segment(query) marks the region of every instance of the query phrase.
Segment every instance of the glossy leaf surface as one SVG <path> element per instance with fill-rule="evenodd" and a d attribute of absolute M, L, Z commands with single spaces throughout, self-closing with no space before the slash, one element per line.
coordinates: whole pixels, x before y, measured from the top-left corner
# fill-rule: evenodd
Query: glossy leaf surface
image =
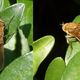
<path fill-rule="evenodd" d="M 20 3 L 16 4 L 15 4 L 7 8 L 1 12 L 0 13 L 0 18 L 5 24 L 5 36 L 6 40 L 5 38 L 6 42 L 5 40 L 6 43 L 12 36 L 16 31 L 17 29 L 20 25 L 21 20 L 23 15 L 24 9 L 24 4 Z"/>
<path fill-rule="evenodd" d="M 49 65 L 45 75 L 45 80 L 60 80 L 65 69 L 65 65 L 64 60 L 60 57 L 58 57 L 54 59 Z"/>
<path fill-rule="evenodd" d="M 61 80 L 80 80 L 80 52 L 78 52 L 69 62 L 64 72 Z"/>
<path fill-rule="evenodd" d="M 33 42 L 32 47 L 33 45 L 33 66 L 34 74 L 35 74 L 38 68 L 41 63 L 46 57 L 50 52 L 53 47 L 55 41 L 53 36 L 45 36 Z"/>
<path fill-rule="evenodd" d="M 25 27 L 26 30 L 26 32 L 24 31 L 24 33 L 26 33 L 26 35 L 25 35 L 27 38 L 29 42 L 29 44 L 32 44 L 33 41 L 33 0 L 17 0 L 18 3 L 24 3 L 25 4 L 24 16 L 20 26 L 21 25 L 22 27 Z M 23 29 L 24 30 L 24 29 Z"/>
<path fill-rule="evenodd" d="M 0 76 L 0 80 L 32 80 L 33 78 L 33 69 L 32 64 L 33 66 L 32 62 L 33 63 L 32 61 L 33 57 L 32 56 L 32 52 L 30 55 L 30 53 L 26 55 L 24 55 L 14 60 L 11 64 L 7 66 L 1 74 Z"/>

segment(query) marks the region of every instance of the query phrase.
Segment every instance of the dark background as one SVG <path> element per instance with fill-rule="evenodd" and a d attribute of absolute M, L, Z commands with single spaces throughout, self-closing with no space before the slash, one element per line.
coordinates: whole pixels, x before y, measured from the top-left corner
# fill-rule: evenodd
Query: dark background
<path fill-rule="evenodd" d="M 67 22 L 71 22 L 76 16 L 80 14 L 80 0 L 35 0 L 34 3 L 34 40 L 35 40 L 46 35 L 53 35 L 55 38 L 55 45 L 53 49 L 46 59 L 43 62 L 40 66 L 38 71 L 36 75 L 35 74 L 35 78 L 37 78 L 37 80 L 44 80 L 45 72 L 49 64 L 52 60 L 53 59 L 58 56 L 60 56 L 64 58 L 67 48 L 68 45 L 67 45 L 65 37 L 65 33 L 62 30 L 62 28 L 60 24 L 62 24 L 62 22 L 66 23 Z"/>

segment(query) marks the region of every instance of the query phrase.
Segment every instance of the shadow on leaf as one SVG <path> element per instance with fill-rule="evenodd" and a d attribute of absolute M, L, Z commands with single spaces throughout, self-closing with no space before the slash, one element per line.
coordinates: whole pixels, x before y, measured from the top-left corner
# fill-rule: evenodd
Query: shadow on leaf
<path fill-rule="evenodd" d="M 20 27 L 23 32 L 24 35 L 27 39 L 29 36 L 31 28 L 31 24 L 25 24 Z"/>

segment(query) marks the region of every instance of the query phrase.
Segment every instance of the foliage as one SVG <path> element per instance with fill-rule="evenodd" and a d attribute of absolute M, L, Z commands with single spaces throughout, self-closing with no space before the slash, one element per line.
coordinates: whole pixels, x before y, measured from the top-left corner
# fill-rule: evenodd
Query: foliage
<path fill-rule="evenodd" d="M 66 53 L 65 60 L 64 62 L 62 59 L 58 58 L 53 59 L 53 60 L 48 67 L 48 68 L 45 75 L 45 80 L 80 80 L 80 75 L 79 77 L 80 71 L 79 72 L 80 64 L 80 42 L 77 40 L 73 38 L 70 38 L 69 41 L 69 45 Z M 73 21 L 73 22 L 78 23 L 80 22 L 80 15 L 76 17 Z"/>
<path fill-rule="evenodd" d="M 4 52 L 5 62 L 3 70 L 1 70 L 0 76 L 0 80 L 33 80 L 33 76 L 35 75 L 38 69 L 38 68 L 45 58 L 47 57 L 54 45 L 55 41 L 54 37 L 50 35 L 45 36 L 35 41 L 33 41 L 33 0 L 15 0 L 15 2 L 11 0 L 0 0 L 0 19 L 4 22 L 5 26 L 4 35 Z M 69 41 L 69 45 L 66 53 L 65 60 L 64 60 L 60 57 L 58 57 L 52 60 L 52 61 L 49 65 L 47 69 L 45 74 L 45 78 L 44 80 L 79 80 L 80 78 L 79 73 L 80 75 L 80 70 L 79 72 L 80 66 L 80 42 L 78 40 L 71 38 Z M 78 23 L 80 22 L 80 15 L 73 20 L 73 22 Z M 30 48 L 32 47 L 33 49 Z"/>
<path fill-rule="evenodd" d="M 4 22 L 5 26 L 4 35 L 4 52 L 5 60 L 4 69 L 1 71 L 0 76 L 0 80 L 32 80 L 33 78 L 33 51 L 30 47 L 33 42 L 33 15 L 32 16 L 33 12 L 33 1 L 29 1 L 25 3 L 21 2 L 24 0 L 21 0 L 19 3 L 18 0 L 14 3 L 14 1 L 8 0 L 0 0 L 0 19 Z M 24 19 L 25 18 L 25 22 L 24 20 L 23 22 Z M 26 19 L 25 17 L 27 17 Z"/>
<path fill-rule="evenodd" d="M 35 74 L 39 66 L 43 60 L 44 60 L 51 50 L 53 46 L 55 41 L 53 36 L 48 35 L 46 36 L 45 36 L 35 41 L 34 41 L 32 45 L 34 50 L 33 57 L 34 58 L 33 61 L 33 73 Z"/>

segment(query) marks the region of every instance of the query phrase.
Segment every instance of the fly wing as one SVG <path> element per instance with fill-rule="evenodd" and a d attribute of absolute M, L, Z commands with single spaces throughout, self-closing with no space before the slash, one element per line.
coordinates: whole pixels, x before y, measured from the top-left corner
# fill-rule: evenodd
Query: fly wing
<path fill-rule="evenodd" d="M 80 41 L 80 26 L 79 26 L 75 28 L 71 33 L 74 37 Z"/>

